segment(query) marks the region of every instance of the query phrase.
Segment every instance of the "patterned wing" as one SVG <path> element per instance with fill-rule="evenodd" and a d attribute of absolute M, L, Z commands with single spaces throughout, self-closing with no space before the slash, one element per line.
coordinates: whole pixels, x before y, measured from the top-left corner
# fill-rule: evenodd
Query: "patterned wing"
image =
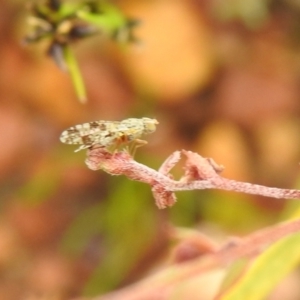
<path fill-rule="evenodd" d="M 82 144 L 75 152 L 88 148 L 94 145 L 107 146 L 112 143 L 115 135 L 118 130 L 119 122 L 115 121 L 93 121 L 95 122 L 90 122 L 76 125 L 67 129 L 67 130 L 63 131 L 60 137 L 60 142 L 68 144 Z"/>

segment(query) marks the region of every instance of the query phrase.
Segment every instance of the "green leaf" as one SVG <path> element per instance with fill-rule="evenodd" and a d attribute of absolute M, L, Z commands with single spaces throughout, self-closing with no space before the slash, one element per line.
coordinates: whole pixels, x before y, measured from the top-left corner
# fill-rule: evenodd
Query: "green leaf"
<path fill-rule="evenodd" d="M 105 2 L 101 2 L 99 5 L 99 13 L 91 13 L 84 10 L 79 10 L 76 15 L 81 19 L 100 28 L 100 31 L 107 35 L 111 37 L 115 37 L 118 41 L 122 41 L 127 42 L 130 35 L 130 30 L 129 21 L 115 6 Z M 125 34 L 125 37 L 121 36 Z"/>
<path fill-rule="evenodd" d="M 253 300 L 265 299 L 283 279 L 292 271 L 297 268 L 300 261 L 300 232 L 286 237 L 275 243 L 257 258 L 244 275 L 240 277 L 231 288 L 219 298 L 223 300 Z M 300 208 L 293 216 L 299 218 L 300 212 Z"/>
<path fill-rule="evenodd" d="M 63 48 L 64 52 L 64 58 L 66 63 L 77 95 L 81 103 L 86 103 L 87 99 L 85 87 L 81 73 L 76 59 L 69 45 L 65 45 Z"/>

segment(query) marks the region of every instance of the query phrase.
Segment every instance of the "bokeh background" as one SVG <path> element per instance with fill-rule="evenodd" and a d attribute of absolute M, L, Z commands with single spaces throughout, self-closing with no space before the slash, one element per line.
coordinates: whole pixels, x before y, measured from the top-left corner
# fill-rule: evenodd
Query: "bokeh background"
<path fill-rule="evenodd" d="M 192 150 L 225 166 L 224 176 L 232 179 L 285 188 L 296 188 L 299 177 L 300 143 L 300 8 L 298 1 L 286 0 L 173 0 L 147 1 L 121 0 L 115 2 L 126 15 L 141 20 L 141 25 L 134 30 L 140 42 L 124 48 L 100 36 L 95 36 L 73 45 L 87 89 L 88 102 L 85 106 L 78 102 L 69 75 L 61 72 L 46 54 L 47 43 L 26 46 L 21 42 L 26 32 L 26 0 L 1 0 L 0 5 L 0 269 L 0 299 L 68 299 L 82 295 L 91 296 L 107 292 L 136 281 L 168 259 L 174 242 L 165 230 L 166 224 L 194 229 L 207 233 L 211 238 L 220 241 L 231 235 L 243 236 L 265 226 L 276 223 L 297 205 L 297 201 L 284 201 L 220 191 L 197 191 L 177 193 L 178 201 L 174 207 L 161 211 L 156 208 L 149 186 L 120 177 L 112 177 L 100 171 L 91 171 L 84 164 L 85 152 L 73 153 L 75 147 L 61 144 L 59 140 L 60 133 L 69 126 L 94 120 L 120 120 L 131 117 L 155 117 L 160 123 L 156 132 L 147 138 L 149 145 L 138 150 L 136 160 L 156 169 L 173 151 L 183 149 Z M 300 299 L 299 274 L 294 274 L 269 297 L 284 295 L 281 299 Z M 215 281 L 212 277 L 206 284 L 206 291 L 215 289 Z M 182 172 L 178 167 L 174 173 L 177 179 Z"/>

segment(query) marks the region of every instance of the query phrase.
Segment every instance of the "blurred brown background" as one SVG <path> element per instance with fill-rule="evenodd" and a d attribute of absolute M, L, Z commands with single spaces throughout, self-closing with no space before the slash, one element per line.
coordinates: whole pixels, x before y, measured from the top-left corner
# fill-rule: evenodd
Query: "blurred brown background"
<path fill-rule="evenodd" d="M 47 44 L 24 46 L 21 42 L 26 32 L 26 1 L 15 1 L 2 0 L 0 12 L 0 268 L 0 299 L 67 299 L 81 295 L 92 296 L 112 290 L 139 279 L 169 253 L 170 240 L 164 230 L 166 223 L 198 229 L 210 233 L 211 238 L 232 235 L 243 235 L 278 221 L 296 202 L 270 199 L 220 191 L 202 191 L 178 193 L 178 203 L 173 207 L 161 212 L 156 208 L 149 187 L 143 184 L 89 170 L 84 164 L 85 152 L 73 153 L 76 147 L 60 144 L 59 137 L 61 131 L 72 125 L 95 120 L 120 120 L 131 117 L 154 117 L 160 122 L 157 131 L 147 138 L 149 144 L 138 151 L 135 159 L 156 169 L 173 151 L 183 149 L 192 150 L 213 159 L 226 167 L 223 175 L 229 178 L 271 186 L 295 188 L 299 177 L 300 143 L 300 84 L 300 6 L 297 1 L 230 0 L 148 1 L 121 0 L 116 3 L 126 15 L 142 20 L 135 33 L 142 43 L 121 49 L 115 43 L 96 36 L 73 45 L 87 88 L 88 102 L 85 106 L 78 102 L 69 76 L 60 71 L 45 53 Z M 177 177 L 182 171 L 178 168 L 175 172 Z"/>

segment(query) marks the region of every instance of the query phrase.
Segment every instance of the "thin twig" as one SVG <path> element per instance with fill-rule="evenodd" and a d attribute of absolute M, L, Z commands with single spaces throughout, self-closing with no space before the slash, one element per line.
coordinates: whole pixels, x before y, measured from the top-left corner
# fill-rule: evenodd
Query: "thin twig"
<path fill-rule="evenodd" d="M 107 151 L 103 148 L 98 147 L 88 151 L 88 156 L 86 163 L 89 168 L 93 170 L 102 170 L 112 175 L 126 175 L 129 179 L 143 182 L 150 185 L 158 208 L 162 209 L 173 205 L 176 201 L 176 195 L 172 192 L 179 191 L 205 189 L 218 189 L 245 193 L 259 195 L 276 198 L 293 199 L 300 199 L 300 190 L 273 188 L 255 184 L 227 179 L 219 175 L 224 167 L 218 165 L 211 159 L 202 157 L 198 154 L 190 151 L 183 150 L 174 152 L 163 164 L 161 168 L 157 171 L 137 162 L 126 152 L 116 152 L 112 154 Z M 185 173 L 180 180 L 173 180 L 169 172 L 179 160 L 182 153 L 186 157 L 185 168 Z"/>

